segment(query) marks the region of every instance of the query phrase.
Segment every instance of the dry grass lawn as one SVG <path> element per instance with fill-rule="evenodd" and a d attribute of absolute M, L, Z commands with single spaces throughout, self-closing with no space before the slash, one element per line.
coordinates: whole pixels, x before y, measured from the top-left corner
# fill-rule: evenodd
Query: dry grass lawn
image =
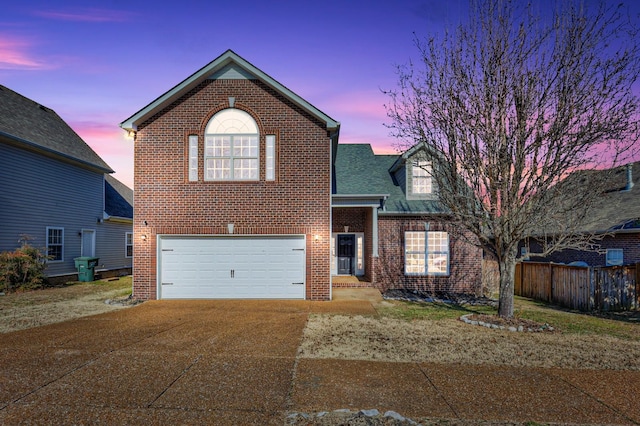
<path fill-rule="evenodd" d="M 576 313 L 563 312 L 520 300 L 519 305 L 523 315 L 529 315 L 538 320 L 544 319 L 562 331 L 558 332 L 523 333 L 489 329 L 459 322 L 459 312 L 445 312 L 439 312 L 437 307 L 405 302 L 382 302 L 378 310 L 382 313 L 379 317 L 327 315 L 314 315 L 309 320 L 300 350 L 300 356 L 312 358 L 336 358 L 341 359 L 470 364 L 484 364 L 514 366 L 598 369 L 640 370 L 640 324 L 593 317 Z M 421 308 L 429 314 L 420 314 Z"/>
<path fill-rule="evenodd" d="M 124 297 L 131 293 L 131 277 L 123 277 L 117 280 L 103 281 L 98 281 L 87 283 L 78 283 L 64 287 L 6 294 L 0 297 L 0 334 L 64 321 L 80 317 L 102 313 L 123 308 L 122 305 L 105 304 L 106 300 Z"/>

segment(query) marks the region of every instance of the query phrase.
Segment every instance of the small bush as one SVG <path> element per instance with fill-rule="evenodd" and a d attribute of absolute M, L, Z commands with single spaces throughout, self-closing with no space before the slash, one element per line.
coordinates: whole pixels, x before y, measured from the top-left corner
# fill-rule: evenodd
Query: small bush
<path fill-rule="evenodd" d="M 6 292 L 35 289 L 41 287 L 43 283 L 47 257 L 42 251 L 28 244 L 29 238 L 25 236 L 21 236 L 21 247 L 12 252 L 0 252 L 0 291 Z"/>

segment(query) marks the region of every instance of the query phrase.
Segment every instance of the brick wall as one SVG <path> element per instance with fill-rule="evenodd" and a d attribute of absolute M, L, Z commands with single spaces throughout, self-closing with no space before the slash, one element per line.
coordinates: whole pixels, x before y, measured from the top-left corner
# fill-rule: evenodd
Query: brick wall
<path fill-rule="evenodd" d="M 426 217 L 379 216 L 379 256 L 375 264 L 375 283 L 381 290 L 394 289 L 403 289 L 423 291 L 429 293 L 446 292 L 476 294 L 481 294 L 482 253 L 481 249 L 467 242 L 470 236 L 463 236 L 462 230 L 458 229 L 442 219 Z M 450 276 L 408 276 L 404 274 L 404 231 L 425 231 L 425 222 L 429 222 L 429 229 L 433 231 L 448 231 L 450 241 Z"/>
<path fill-rule="evenodd" d="M 612 236 L 605 237 L 600 241 L 594 242 L 592 251 L 565 250 L 554 253 L 544 258 L 533 256 L 530 257 L 532 261 L 538 261 L 562 263 L 570 263 L 576 261 L 581 261 L 585 262 L 590 266 L 606 266 L 606 249 L 623 249 L 624 264 L 634 264 L 640 262 L 640 232 L 635 233 L 619 233 Z M 539 251 L 541 247 L 533 240 L 529 242 L 531 252 Z"/>
<path fill-rule="evenodd" d="M 153 299 L 157 298 L 156 267 L 156 235 L 161 234 L 227 234 L 227 223 L 234 223 L 234 234 L 305 234 L 307 238 L 307 299 L 328 300 L 330 293 L 330 144 L 325 125 L 259 81 L 245 80 L 206 80 L 139 127 L 135 140 L 134 265 L 134 298 Z M 244 110 L 254 118 L 260 130 L 260 180 L 256 182 L 205 182 L 203 178 L 204 130 L 209 119 L 216 113 L 229 107 L 228 97 L 235 97 L 235 107 Z M 275 181 L 265 181 L 265 134 L 275 134 L 277 139 L 277 177 Z M 191 133 L 199 136 L 199 182 L 188 182 L 188 137 Z"/>

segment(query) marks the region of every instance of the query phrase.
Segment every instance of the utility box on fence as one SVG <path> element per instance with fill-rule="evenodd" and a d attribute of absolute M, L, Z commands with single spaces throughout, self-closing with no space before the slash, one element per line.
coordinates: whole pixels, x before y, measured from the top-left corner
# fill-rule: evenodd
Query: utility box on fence
<path fill-rule="evenodd" d="M 88 257 L 80 257 L 74 258 L 75 266 L 78 271 L 78 280 L 82 282 L 90 282 L 94 281 L 94 270 L 98 263 L 99 258 L 93 257 Z"/>

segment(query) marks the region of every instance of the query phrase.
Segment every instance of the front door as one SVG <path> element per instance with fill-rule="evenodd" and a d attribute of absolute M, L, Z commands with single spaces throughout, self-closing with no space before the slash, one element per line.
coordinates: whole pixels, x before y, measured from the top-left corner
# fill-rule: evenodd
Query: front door
<path fill-rule="evenodd" d="M 354 272 L 353 268 L 355 259 L 355 234 L 341 234 L 337 236 L 337 254 L 338 259 L 337 272 L 341 275 L 352 275 Z"/>

